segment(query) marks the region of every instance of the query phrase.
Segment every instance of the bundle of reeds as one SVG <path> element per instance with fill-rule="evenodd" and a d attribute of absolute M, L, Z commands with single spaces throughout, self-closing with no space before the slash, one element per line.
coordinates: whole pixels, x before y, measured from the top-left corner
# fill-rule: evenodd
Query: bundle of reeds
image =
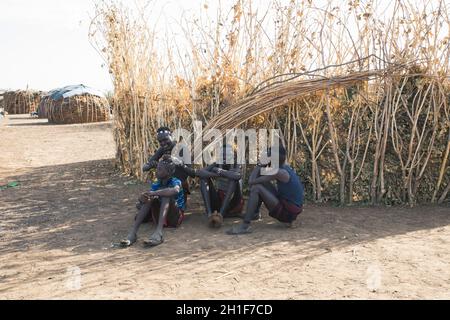
<path fill-rule="evenodd" d="M 319 79 L 287 81 L 276 85 L 270 86 L 241 100 L 237 103 L 228 107 L 215 117 L 210 120 L 205 130 L 214 129 L 224 130 L 238 128 L 246 122 L 262 114 L 266 114 L 278 108 L 282 107 L 287 108 L 289 104 L 309 95 L 320 92 L 333 90 L 337 88 L 346 88 L 360 84 L 386 74 L 387 70 L 371 71 L 357 72 L 344 76 L 338 76 L 329 78 L 321 77 Z"/>
<path fill-rule="evenodd" d="M 4 93 L 4 101 L 5 111 L 11 114 L 27 114 L 35 112 L 43 94 L 42 92 L 31 91 L 25 90 L 20 90 L 16 91 L 9 91 Z"/>

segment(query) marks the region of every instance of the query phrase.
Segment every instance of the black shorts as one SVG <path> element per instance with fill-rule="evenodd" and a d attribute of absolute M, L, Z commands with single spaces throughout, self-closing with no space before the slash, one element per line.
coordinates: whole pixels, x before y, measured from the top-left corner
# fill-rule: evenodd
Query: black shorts
<path fill-rule="evenodd" d="M 234 194 L 227 211 L 225 214 L 225 218 L 226 216 L 232 217 L 241 214 L 244 207 L 244 201 L 240 189 L 239 185 Z M 211 181 L 209 186 L 210 190 L 210 194 L 211 210 L 219 212 L 222 207 L 224 201 L 226 196 L 226 192 L 222 190 L 216 190 L 212 182 Z"/>

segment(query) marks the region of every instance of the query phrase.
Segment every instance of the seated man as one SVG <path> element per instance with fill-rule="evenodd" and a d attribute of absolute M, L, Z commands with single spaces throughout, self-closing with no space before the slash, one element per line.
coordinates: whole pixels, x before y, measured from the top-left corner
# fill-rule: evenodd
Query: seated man
<path fill-rule="evenodd" d="M 286 164 L 286 149 L 282 146 L 279 147 L 279 158 L 280 168 L 270 175 L 261 175 L 262 165 L 257 165 L 249 179 L 250 195 L 246 212 L 243 223 L 226 232 L 231 235 L 237 235 L 251 233 L 250 225 L 252 220 L 258 213 L 259 208 L 263 202 L 269 211 L 269 215 L 288 226 L 292 226 L 292 224 L 303 211 L 304 191 L 304 187 L 300 179 L 296 173 L 290 166 Z M 271 183 L 276 181 L 276 187 Z"/>
<path fill-rule="evenodd" d="M 137 216 L 133 227 L 127 238 L 121 241 L 121 246 L 128 247 L 137 242 L 137 233 L 140 226 L 147 216 L 151 215 L 157 226 L 156 230 L 150 238 L 145 244 L 151 246 L 156 246 L 164 243 L 163 232 L 163 228 L 168 227 L 177 228 L 182 222 L 184 218 L 184 213 L 185 207 L 183 190 L 181 186 L 181 181 L 173 176 L 175 169 L 175 165 L 170 156 L 166 156 L 158 163 L 156 175 L 158 180 L 152 186 L 151 191 L 145 193 L 139 198 L 143 204 Z"/>
<path fill-rule="evenodd" d="M 209 224 L 213 228 L 219 228 L 223 225 L 223 218 L 240 216 L 244 205 L 242 190 L 242 176 L 241 167 L 235 164 L 231 165 L 225 164 L 226 165 L 213 164 L 199 171 L 196 175 L 200 177 L 200 184 L 201 192 L 205 206 Z M 226 154 L 232 152 L 231 147 L 224 147 L 224 163 L 226 163 Z M 216 187 L 214 183 L 216 181 Z"/>
<path fill-rule="evenodd" d="M 172 135 L 172 131 L 166 127 L 162 127 L 157 130 L 157 139 L 160 145 L 160 147 L 156 152 L 143 167 L 143 171 L 147 172 L 157 167 L 158 163 L 163 156 L 167 155 L 171 155 L 176 145 Z M 174 176 L 181 181 L 185 199 L 185 203 L 187 203 L 187 197 L 189 193 L 190 195 L 188 180 L 187 182 L 188 177 L 194 178 L 196 175 L 196 171 L 192 168 L 183 163 L 181 160 L 184 155 L 180 154 L 180 158 L 175 163 L 175 171 Z M 142 204 L 143 203 L 138 203 L 138 210 Z"/>

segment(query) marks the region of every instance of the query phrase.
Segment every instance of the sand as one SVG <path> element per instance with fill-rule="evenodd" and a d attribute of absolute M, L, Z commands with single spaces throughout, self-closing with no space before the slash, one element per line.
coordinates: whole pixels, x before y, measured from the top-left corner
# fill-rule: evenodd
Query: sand
<path fill-rule="evenodd" d="M 114 146 L 111 123 L 58 126 L 24 116 L 7 116 L 0 124 L 0 186 L 18 180 L 19 187 L 0 191 L 0 299 L 450 299 L 450 209 L 448 205 L 432 207 L 400 208 L 339 207 L 307 205 L 295 229 L 286 229 L 264 214 L 264 220 L 254 224 L 255 232 L 247 236 L 226 236 L 224 230 L 240 220 L 227 220 L 225 229 L 209 230 L 202 214 L 202 207 L 197 190 L 190 198 L 187 219 L 178 230 L 166 230 L 165 245 L 151 249 L 143 248 L 142 241 L 151 233 L 151 225 L 141 228 L 139 244 L 129 249 L 119 249 L 114 246 L 128 231 L 134 217 L 136 198 L 147 186 L 119 173 L 114 167 Z"/>

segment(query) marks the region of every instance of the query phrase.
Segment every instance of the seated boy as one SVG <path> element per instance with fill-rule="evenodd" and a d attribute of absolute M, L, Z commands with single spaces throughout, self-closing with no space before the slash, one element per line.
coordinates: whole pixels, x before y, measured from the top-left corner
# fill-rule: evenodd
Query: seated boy
<path fill-rule="evenodd" d="M 217 164 L 213 164 L 197 172 L 197 175 L 200 179 L 200 185 L 202 197 L 205 205 L 209 226 L 213 228 L 221 228 L 224 218 L 241 216 L 244 203 L 242 192 L 242 177 L 241 166 L 234 164 L 231 165 L 227 164 L 221 165 Z M 224 164 L 226 160 L 227 153 L 233 153 L 232 147 L 224 146 Z"/>
<path fill-rule="evenodd" d="M 158 180 L 152 185 L 151 191 L 142 194 L 139 200 L 143 205 L 135 219 L 134 225 L 127 238 L 121 241 L 121 246 L 128 247 L 137 242 L 137 233 L 140 226 L 149 214 L 157 226 L 156 230 L 150 238 L 150 239 L 144 242 L 147 246 L 158 246 L 164 242 L 163 233 L 163 227 L 177 228 L 182 222 L 184 218 L 184 212 L 185 208 L 184 195 L 180 180 L 174 177 L 175 165 L 170 156 L 164 157 L 158 164 L 156 174 Z"/>
<path fill-rule="evenodd" d="M 300 179 L 296 173 L 286 162 L 286 149 L 282 146 L 279 147 L 279 158 L 280 168 L 271 175 L 261 175 L 262 165 L 257 165 L 249 178 L 250 196 L 248 202 L 247 210 L 242 224 L 226 232 L 231 235 L 237 235 L 251 233 L 250 225 L 263 202 L 267 208 L 270 216 L 290 227 L 292 224 L 303 211 L 304 193 L 304 187 Z M 276 182 L 276 187 L 271 183 Z"/>

